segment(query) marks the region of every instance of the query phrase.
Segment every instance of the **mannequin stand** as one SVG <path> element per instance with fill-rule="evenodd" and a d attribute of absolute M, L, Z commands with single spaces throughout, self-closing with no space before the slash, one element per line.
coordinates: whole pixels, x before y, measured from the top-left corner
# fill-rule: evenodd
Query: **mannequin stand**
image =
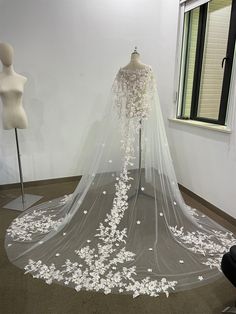
<path fill-rule="evenodd" d="M 146 197 L 154 199 L 154 196 L 150 195 L 146 193 L 142 190 L 141 180 L 142 170 L 142 163 L 141 165 L 142 157 L 142 129 L 141 131 L 142 120 L 140 120 L 139 123 L 140 123 L 139 136 L 139 160 L 138 177 L 138 189 L 137 187 L 132 195 L 128 197 L 128 201 L 135 197 L 137 201 L 138 196 L 141 195 L 146 196 Z"/>
<path fill-rule="evenodd" d="M 10 202 L 3 207 L 4 208 L 22 211 L 30 207 L 35 203 L 43 197 L 41 196 L 29 194 L 25 194 L 24 191 L 23 177 L 22 170 L 19 145 L 17 129 L 15 127 L 15 135 L 17 151 L 18 164 L 19 168 L 20 182 L 21 192 L 21 196 Z"/>

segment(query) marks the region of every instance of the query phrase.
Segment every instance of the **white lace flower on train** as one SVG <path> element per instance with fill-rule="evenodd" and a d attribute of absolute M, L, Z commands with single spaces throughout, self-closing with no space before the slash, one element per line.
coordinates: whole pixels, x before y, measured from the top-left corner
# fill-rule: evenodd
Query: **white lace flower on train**
<path fill-rule="evenodd" d="M 38 234 L 41 235 L 46 234 L 52 230 L 57 228 L 62 222 L 64 218 L 57 219 L 56 214 L 47 214 L 46 216 L 47 210 L 34 210 L 33 212 L 26 214 L 21 217 L 15 219 L 7 230 L 7 234 L 15 241 L 28 241 L 32 240 L 32 235 Z"/>

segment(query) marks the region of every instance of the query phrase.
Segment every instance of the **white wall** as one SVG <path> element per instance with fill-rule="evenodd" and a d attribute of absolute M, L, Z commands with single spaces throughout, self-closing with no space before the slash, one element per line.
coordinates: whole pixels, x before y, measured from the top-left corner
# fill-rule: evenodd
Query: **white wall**
<path fill-rule="evenodd" d="M 29 78 L 25 92 L 25 106 L 30 122 L 29 129 L 19 131 L 25 181 L 35 180 L 76 175 L 80 173 L 78 161 L 82 147 L 82 138 L 85 131 L 100 116 L 108 95 L 111 84 L 119 67 L 128 63 L 130 53 L 136 44 L 141 52 L 143 62 L 151 64 L 156 74 L 159 92 L 170 145 L 179 182 L 236 218 L 233 191 L 236 175 L 235 162 L 235 136 L 213 132 L 208 130 L 173 124 L 167 121 L 173 106 L 173 84 L 175 60 L 175 51 L 177 36 L 178 0 L 24 0 L 0 0 L 0 41 L 8 41 L 15 47 L 15 69 Z M 13 132 L 0 130 L 0 185 L 18 181 L 18 173 Z"/>
<path fill-rule="evenodd" d="M 226 212 L 230 215 L 236 218 L 236 189 L 236 142 L 234 132 L 232 135 L 204 129 L 172 123 L 170 125 L 171 134 L 172 152 L 175 166 L 177 173 L 177 177 L 179 182 L 192 191 Z"/>
<path fill-rule="evenodd" d="M 26 86 L 24 101 L 30 124 L 29 129 L 19 131 L 22 160 L 25 181 L 69 176 L 79 174 L 78 158 L 81 152 L 81 146 L 82 136 L 87 128 L 98 118 L 106 101 L 114 77 L 119 68 L 129 62 L 130 55 L 136 44 L 142 55 L 143 62 L 151 64 L 157 74 L 164 106 L 169 103 L 169 98 L 164 96 L 169 93 L 173 75 L 174 55 L 172 37 L 175 42 L 177 9 L 174 0 L 78 0 L 0 0 L 0 41 L 7 41 L 15 47 L 15 70 L 27 76 L 29 80 Z M 16 182 L 18 178 L 16 151 L 13 131 L 0 131 L 0 184 Z M 166 9 L 170 18 L 166 24 Z"/>

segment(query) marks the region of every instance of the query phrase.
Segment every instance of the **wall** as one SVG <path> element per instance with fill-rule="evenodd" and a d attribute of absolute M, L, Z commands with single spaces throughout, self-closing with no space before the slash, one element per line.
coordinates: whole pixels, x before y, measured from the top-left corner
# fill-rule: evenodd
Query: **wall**
<path fill-rule="evenodd" d="M 83 137 L 86 131 L 101 115 L 113 79 L 119 67 L 128 63 L 130 53 L 136 44 L 141 53 L 143 62 L 151 64 L 156 75 L 159 92 L 171 150 L 179 182 L 229 214 L 236 217 L 234 201 L 234 189 L 236 177 L 235 160 L 235 136 L 187 126 L 171 123 L 167 120 L 173 108 L 173 87 L 178 17 L 178 0 L 60 0 L 23 0 L 19 1 L 9 0 L 0 0 L 0 41 L 8 41 L 15 47 L 15 70 L 28 77 L 25 93 L 24 104 L 30 120 L 30 127 L 19 132 L 25 181 L 35 180 L 76 175 L 80 173 L 78 161 L 81 154 Z M 15 151 L 14 132 L 0 130 L 0 185 L 18 181 L 17 161 Z"/>
<path fill-rule="evenodd" d="M 172 153 L 179 183 L 180 183 L 192 191 L 232 216 L 236 218 L 235 203 L 236 169 L 236 140 L 234 134 L 227 134 L 199 128 L 171 123 L 170 126 L 171 131 Z"/>
<path fill-rule="evenodd" d="M 19 136 L 22 155 L 22 162 L 25 181 L 35 180 L 76 175 L 80 173 L 78 161 L 82 149 L 83 135 L 92 123 L 99 118 L 106 103 L 110 88 L 115 75 L 119 68 L 129 63 L 130 55 L 136 44 L 144 62 L 152 65 L 154 70 L 158 75 L 157 79 L 163 102 L 163 106 L 167 106 L 170 100 L 168 96 L 173 77 L 174 55 L 177 9 L 176 1 L 136 0 L 49 0 L 23 0 L 19 1 L 11 0 L 0 0 L 0 41 L 6 41 L 12 44 L 15 50 L 15 70 L 28 77 L 24 98 L 24 105 L 29 117 L 30 125 L 28 129 L 19 131 Z M 18 181 L 18 176 L 14 131 L 3 131 L 0 124 L 0 184 L 9 183 Z M 170 20 L 166 24 L 165 10 L 168 9 Z M 172 34 L 172 37 L 166 39 L 166 34 Z"/>

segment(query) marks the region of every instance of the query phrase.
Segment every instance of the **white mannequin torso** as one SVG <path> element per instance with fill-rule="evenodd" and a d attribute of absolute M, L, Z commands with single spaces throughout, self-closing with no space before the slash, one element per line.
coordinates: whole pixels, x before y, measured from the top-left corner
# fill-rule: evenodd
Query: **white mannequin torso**
<path fill-rule="evenodd" d="M 11 73 L 7 74 L 3 72 L 0 75 L 0 95 L 3 105 L 2 115 L 3 127 L 4 129 L 21 128 L 19 129 L 27 128 L 28 124 L 28 120 L 24 109 L 22 105 L 22 96 L 25 84 L 27 80 L 24 76 L 18 74 L 13 71 Z"/>
<path fill-rule="evenodd" d="M 145 64 L 141 63 L 140 58 L 140 57 L 139 53 L 135 52 L 131 54 L 131 58 L 130 63 L 121 69 L 130 70 L 143 69 L 147 67 L 149 67 Z"/>
<path fill-rule="evenodd" d="M 7 130 L 14 128 L 18 128 L 23 129 L 28 127 L 28 121 L 22 102 L 22 97 L 24 89 L 24 86 L 27 80 L 27 78 L 15 72 L 13 68 L 12 61 L 13 50 L 11 46 L 7 44 L 0 44 L 0 55 L 3 66 L 3 70 L 0 73 L 0 96 L 3 105 L 2 114 L 3 128 Z"/>

